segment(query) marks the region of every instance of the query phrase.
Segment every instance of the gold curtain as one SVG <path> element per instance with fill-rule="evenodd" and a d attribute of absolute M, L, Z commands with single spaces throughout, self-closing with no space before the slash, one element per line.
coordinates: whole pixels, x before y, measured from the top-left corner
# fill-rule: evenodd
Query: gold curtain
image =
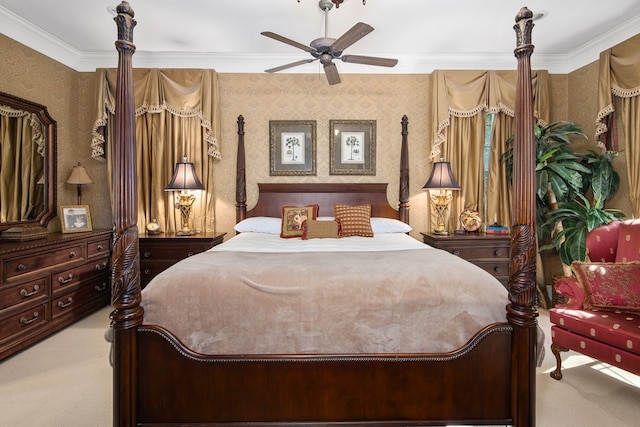
<path fill-rule="evenodd" d="M 437 70 L 432 74 L 434 91 L 433 122 L 436 127 L 435 136 L 431 151 L 431 158 L 434 162 L 441 157 L 451 162 L 452 170 L 461 187 L 452 204 L 450 226 L 458 227 L 457 219 L 462 210 L 468 208 L 478 210 L 487 223 L 491 223 L 495 220 L 502 224 L 510 224 L 510 189 L 505 174 L 505 168 L 501 156 L 506 150 L 505 141 L 513 134 L 517 71 L 449 71 Z M 548 121 L 548 71 L 538 71 L 533 73 L 532 80 L 534 96 L 534 114 L 543 122 Z M 484 150 L 487 113 L 494 114 L 494 124 L 491 135 L 489 160 L 486 208 L 485 213 L 484 186 Z"/>
<path fill-rule="evenodd" d="M 215 221 L 214 202 L 213 161 L 220 158 L 218 142 L 220 131 L 219 89 L 217 73 L 213 70 L 184 70 L 134 69 L 134 86 L 136 117 L 135 124 L 138 206 L 138 226 L 141 230 L 153 219 L 157 219 L 161 231 L 174 232 L 180 228 L 180 214 L 174 207 L 174 192 L 164 192 L 164 187 L 171 180 L 176 163 L 181 162 L 184 154 L 195 165 L 197 174 L 206 189 L 197 195 L 191 214 L 192 228 L 204 231 L 213 231 Z M 114 98 L 116 77 L 115 70 L 100 69 L 98 73 L 98 90 L 97 97 L 99 116 L 94 125 L 92 143 L 92 157 L 100 159 L 108 158 L 113 144 L 111 140 L 115 102 Z"/>
<path fill-rule="evenodd" d="M 0 222 L 9 222 L 33 219 L 44 209 L 44 187 L 37 182 L 44 174 L 44 157 L 45 143 L 42 125 L 36 115 L 22 110 L 17 110 L 5 105 L 0 105 Z"/>
<path fill-rule="evenodd" d="M 640 34 L 631 38 L 601 53 L 599 61 L 599 76 L 598 113 L 596 119 L 596 137 L 603 149 L 609 149 L 602 140 L 604 135 L 609 131 L 616 131 L 607 127 L 607 119 L 615 115 L 615 121 L 619 121 L 622 133 L 621 137 L 624 142 L 624 152 L 627 168 L 631 200 L 633 212 L 636 217 L 640 216 L 640 119 L 639 99 L 640 95 Z M 614 98 L 619 98 L 618 102 L 614 102 Z"/>

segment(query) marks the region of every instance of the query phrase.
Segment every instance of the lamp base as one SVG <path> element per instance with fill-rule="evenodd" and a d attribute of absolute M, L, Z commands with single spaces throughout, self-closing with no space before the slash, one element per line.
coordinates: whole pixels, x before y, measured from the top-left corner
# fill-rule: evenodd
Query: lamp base
<path fill-rule="evenodd" d="M 193 230 L 181 230 L 174 233 L 178 236 L 190 236 L 195 234 L 197 233 Z"/>
<path fill-rule="evenodd" d="M 447 230 L 434 230 L 434 232 L 432 232 L 436 235 L 448 235 L 451 233 Z"/>

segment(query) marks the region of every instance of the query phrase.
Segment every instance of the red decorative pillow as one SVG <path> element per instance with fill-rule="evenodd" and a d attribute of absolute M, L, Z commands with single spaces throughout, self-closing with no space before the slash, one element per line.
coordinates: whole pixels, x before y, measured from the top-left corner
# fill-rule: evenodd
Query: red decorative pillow
<path fill-rule="evenodd" d="M 572 269 L 579 283 L 585 291 L 585 299 L 584 304 L 585 308 L 596 308 L 636 312 L 640 312 L 640 263 L 636 262 L 628 263 L 593 263 L 573 262 Z"/>
<path fill-rule="evenodd" d="M 620 223 L 618 236 L 616 256 L 615 261 L 618 262 L 623 262 L 640 261 L 640 219 L 628 220 Z"/>
<path fill-rule="evenodd" d="M 374 234 L 371 225 L 371 204 L 361 205 L 349 205 L 335 204 L 334 207 L 335 219 L 339 225 L 338 233 L 339 237 L 359 236 L 366 237 L 373 237 Z"/>
<path fill-rule="evenodd" d="M 620 221 L 614 221 L 610 223 L 596 228 L 587 235 L 586 240 L 587 254 L 590 261 L 597 262 L 614 262 L 616 257 L 616 248 L 617 250 Z"/>
<path fill-rule="evenodd" d="M 303 223 L 309 219 L 316 219 L 318 211 L 318 204 L 303 206 L 282 206 L 282 224 L 280 238 L 286 238 L 301 237 L 303 233 Z"/>

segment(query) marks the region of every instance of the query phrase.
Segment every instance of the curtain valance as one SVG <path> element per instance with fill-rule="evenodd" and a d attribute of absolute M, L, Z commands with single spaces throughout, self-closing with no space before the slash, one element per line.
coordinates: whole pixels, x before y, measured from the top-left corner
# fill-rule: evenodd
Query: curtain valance
<path fill-rule="evenodd" d="M 219 131 L 220 126 L 219 121 L 218 79 L 216 71 L 208 69 L 204 70 L 174 69 L 169 70 L 153 69 L 134 69 L 135 116 L 139 116 L 148 113 L 156 113 L 167 111 L 176 116 L 185 117 L 198 117 L 205 134 L 205 139 L 208 144 L 207 154 L 214 158 L 219 159 L 220 155 L 218 142 L 215 136 Z M 104 145 L 105 141 L 104 135 L 100 132 L 100 128 L 106 126 L 108 121 L 108 115 L 114 115 L 115 109 L 115 101 L 116 69 L 97 69 L 98 83 L 96 98 L 98 116 L 94 122 L 92 136 L 92 158 L 104 159 L 105 153 Z"/>
<path fill-rule="evenodd" d="M 639 34 L 611 48 L 601 52 L 599 60 L 599 77 L 598 110 L 596 121 L 596 139 L 600 140 L 602 135 L 606 133 L 608 129 L 606 122 L 607 116 L 614 112 L 614 105 L 612 95 L 622 98 L 628 98 L 640 95 L 640 34 Z"/>
<path fill-rule="evenodd" d="M 441 151 L 440 147 L 446 138 L 445 131 L 450 125 L 450 117 L 471 117 L 483 112 L 494 113 L 503 113 L 511 117 L 515 116 L 515 100 L 517 75 L 517 71 L 501 71 L 435 70 L 432 75 L 434 90 L 433 123 L 437 125 L 435 138 L 432 144 L 431 159 L 438 160 Z M 548 120 L 548 70 L 532 72 L 532 80 L 534 99 L 534 115 L 545 124 Z"/>

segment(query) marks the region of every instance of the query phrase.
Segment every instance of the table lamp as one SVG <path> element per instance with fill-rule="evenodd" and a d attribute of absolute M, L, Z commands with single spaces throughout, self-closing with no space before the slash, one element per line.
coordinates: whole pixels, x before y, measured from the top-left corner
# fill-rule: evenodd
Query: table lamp
<path fill-rule="evenodd" d="M 434 162 L 430 177 L 423 187 L 429 190 L 430 198 L 435 207 L 436 211 L 437 223 L 433 234 L 442 235 L 450 234 L 445 225 L 450 203 L 453 197 L 451 190 L 459 190 L 460 186 L 453 176 L 450 163 L 441 158 L 439 162 Z"/>
<path fill-rule="evenodd" d="M 178 202 L 176 202 L 176 209 L 179 209 L 181 213 L 181 229 L 175 234 L 185 236 L 195 234 L 191 228 L 189 222 L 192 205 L 196 197 L 188 191 L 191 190 L 203 190 L 204 186 L 200 181 L 196 174 L 194 164 L 187 162 L 187 158 L 185 154 L 181 163 L 176 163 L 176 165 L 173 177 L 165 188 L 165 191 L 179 191 L 178 198 Z"/>

